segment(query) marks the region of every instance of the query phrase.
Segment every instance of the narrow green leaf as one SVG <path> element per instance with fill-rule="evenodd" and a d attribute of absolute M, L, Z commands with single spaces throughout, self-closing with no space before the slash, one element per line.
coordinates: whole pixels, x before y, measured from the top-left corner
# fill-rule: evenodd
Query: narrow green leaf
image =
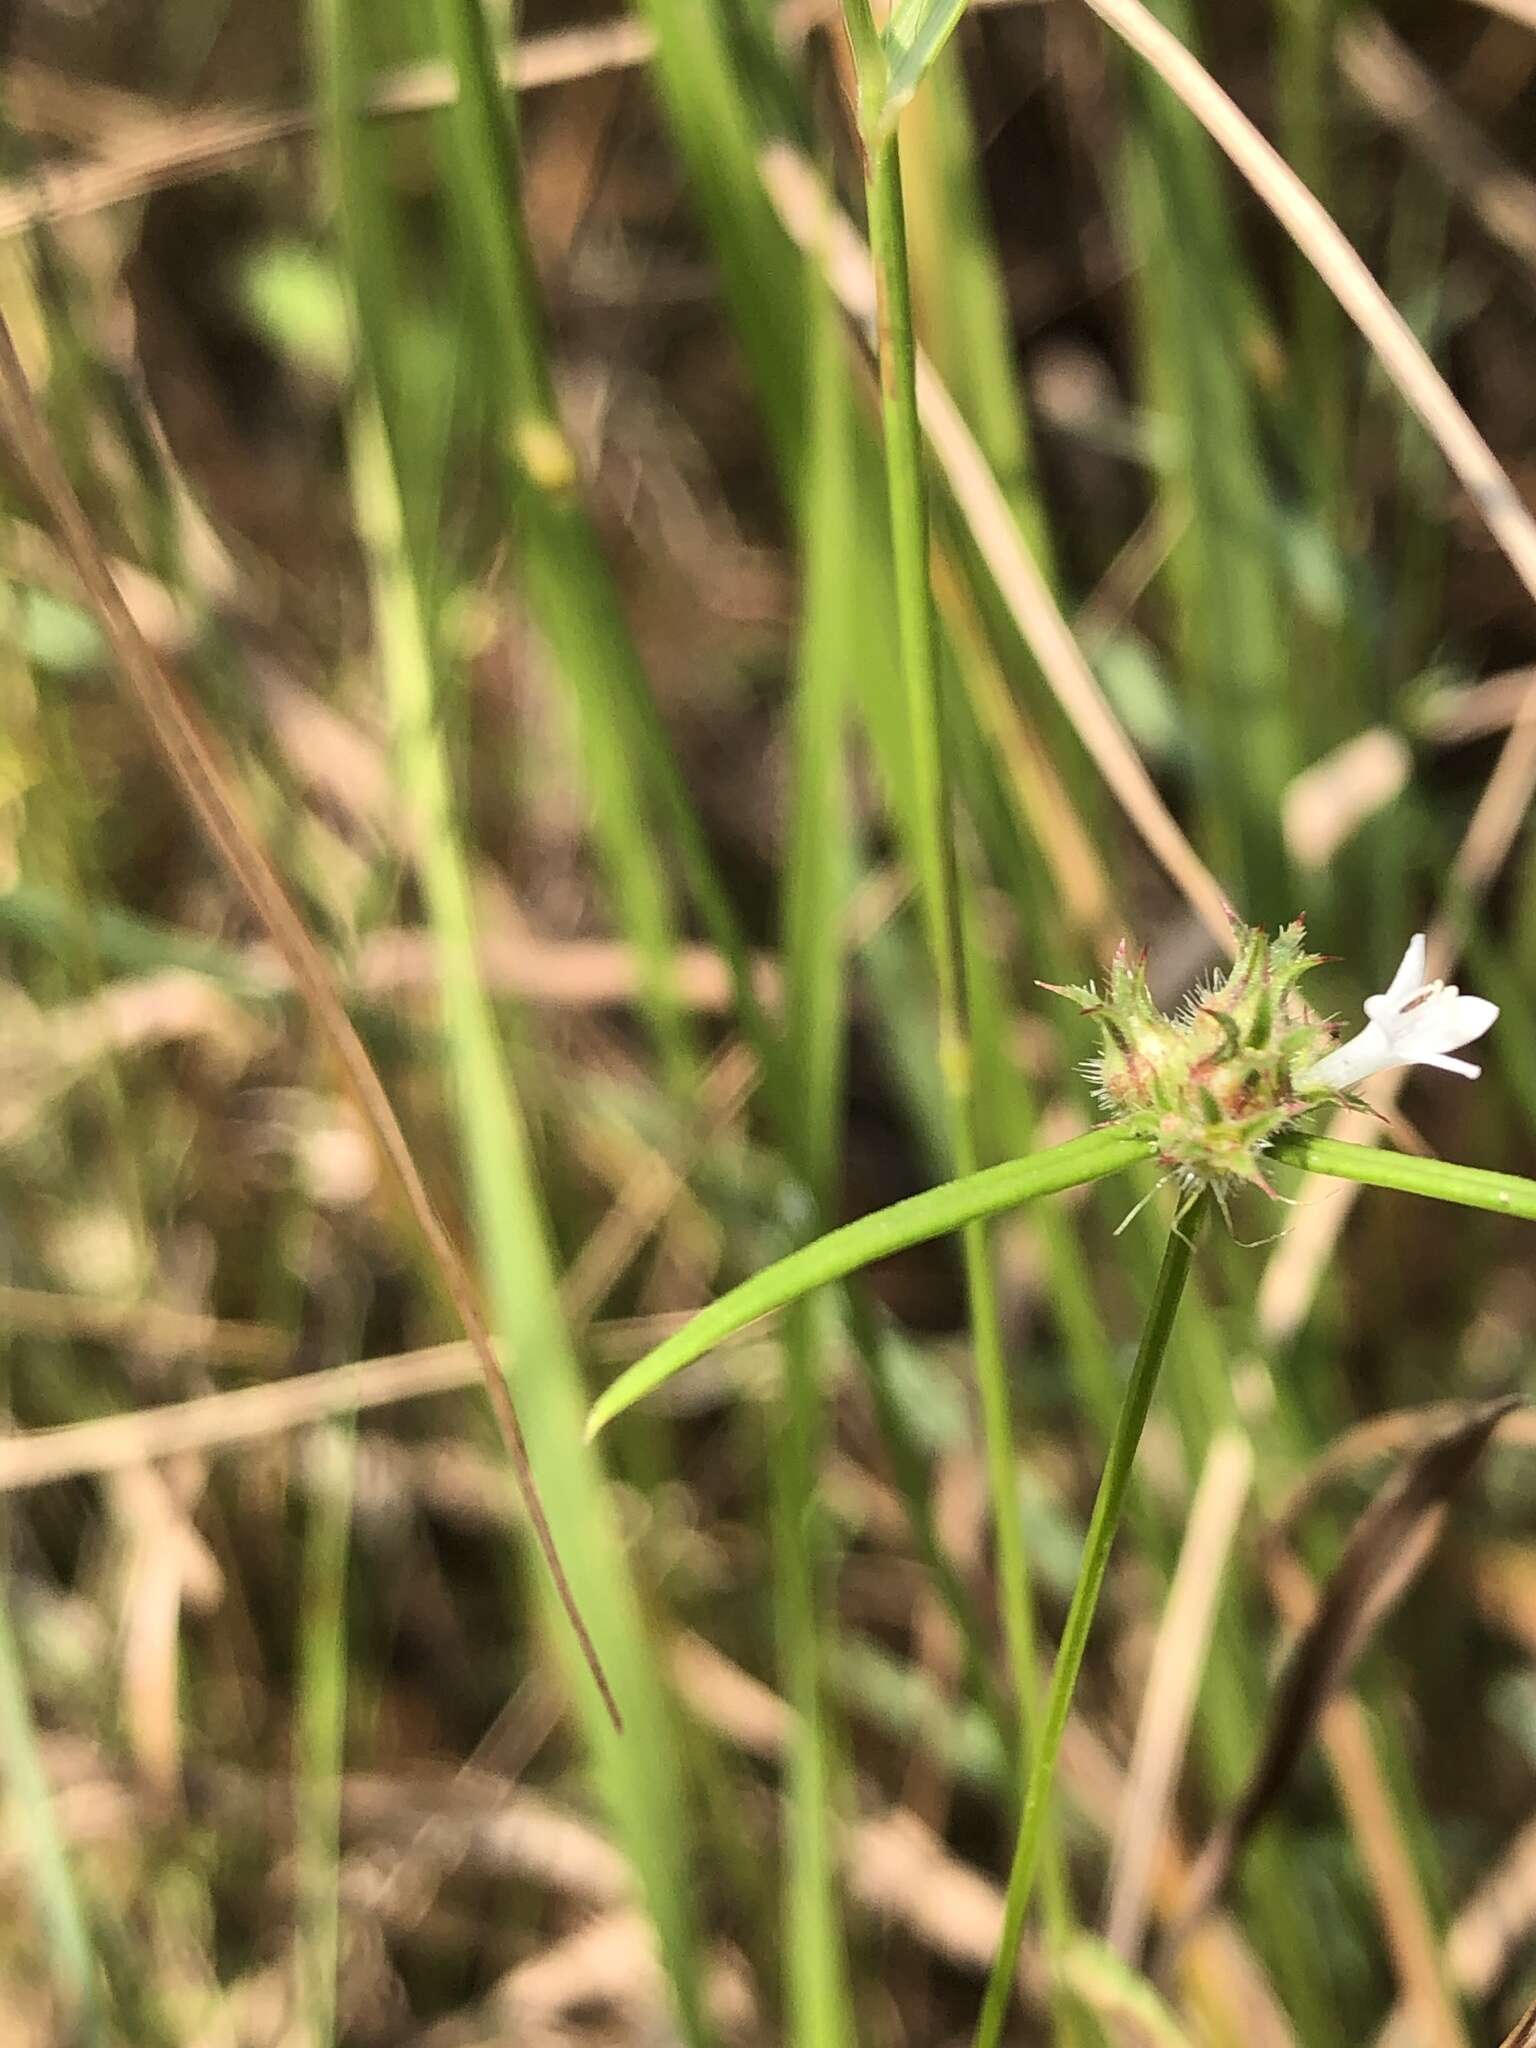
<path fill-rule="evenodd" d="M 1440 1160 L 1411 1156 L 1326 1138 L 1290 1133 L 1274 1142 L 1273 1156 L 1281 1162 L 1307 1170 L 1456 1204 L 1536 1221 L 1536 1180 Z"/>
<path fill-rule="evenodd" d="M 710 0 L 638 0 L 637 9 L 657 38 L 652 69 L 658 98 L 688 177 L 688 197 L 712 240 L 723 295 L 739 346 L 751 372 L 781 479 L 792 492 L 803 450 L 810 365 L 805 338 L 811 331 L 799 257 L 774 214 L 757 171 L 758 156 L 769 135 L 787 126 L 794 132 L 803 116 L 767 11 Z"/>
<path fill-rule="evenodd" d="M 946 45 L 965 12 L 967 0 L 903 0 L 894 11 L 882 38 L 889 68 L 882 126 L 889 132 L 901 110 L 909 102 Z"/>
<path fill-rule="evenodd" d="M 975 120 L 958 51 L 951 51 L 930 73 L 902 128 L 903 188 L 916 325 L 924 347 L 964 415 L 1000 485 L 1032 555 L 1054 586 L 1056 549 L 1036 467 L 1031 430 L 1021 388 L 1013 321 L 985 186 Z"/>
<path fill-rule="evenodd" d="M 701 1311 L 690 1323 L 619 1377 L 592 1406 L 587 1425 L 589 1439 L 637 1401 L 741 1328 L 819 1288 L 907 1247 L 943 1235 L 1036 1198 L 1107 1177 L 1154 1156 L 1155 1141 L 1113 1128 L 1093 1132 L 1041 1153 L 1002 1164 L 924 1192 L 835 1230 L 759 1273 Z"/>
<path fill-rule="evenodd" d="M 1298 721 L 1313 679 L 1297 666 L 1292 608 L 1283 601 L 1282 527 L 1268 462 L 1259 397 L 1249 367 L 1261 329 L 1222 170 L 1209 138 L 1158 82 L 1135 70 L 1126 76 L 1126 135 L 1123 168 L 1124 218 L 1136 252 L 1133 276 L 1147 396 L 1165 425 L 1168 461 L 1156 484 L 1166 530 L 1181 536 L 1169 553 L 1165 576 L 1186 712 L 1194 705 L 1208 752 L 1200 775 L 1202 846 L 1236 898 L 1257 918 L 1278 917 L 1295 898 L 1279 828 L 1283 791 L 1309 755 Z M 1188 0 L 1155 0 L 1153 11 L 1188 41 L 1196 30 Z"/>

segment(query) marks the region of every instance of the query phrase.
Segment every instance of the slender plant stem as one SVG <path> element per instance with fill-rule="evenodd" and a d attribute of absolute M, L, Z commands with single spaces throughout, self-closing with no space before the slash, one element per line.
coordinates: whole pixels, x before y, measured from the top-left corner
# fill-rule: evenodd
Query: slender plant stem
<path fill-rule="evenodd" d="M 867 164 L 867 200 L 879 295 L 879 344 L 885 455 L 903 689 L 913 772 L 914 816 L 922 905 L 937 985 L 939 1051 L 954 1168 L 961 1178 L 978 1169 L 963 947 L 933 610 L 928 574 L 928 527 L 920 429 L 915 396 L 915 354 L 898 143 L 894 134 L 875 146 Z M 977 1360 L 1008 1649 L 1022 1703 L 1033 1668 L 1033 1640 L 1016 1495 L 1011 1422 L 986 1225 L 976 1221 L 962 1231 L 965 1270 Z M 852 26 L 869 12 L 862 0 L 850 0 L 850 31 L 860 63 L 861 101 L 871 66 L 863 29 Z"/>
<path fill-rule="evenodd" d="M 1272 1156 L 1286 1164 L 1314 1172 L 1478 1209 L 1536 1221 L 1536 1182 L 1529 1178 L 1461 1165 L 1455 1162 L 1421 1158 L 1292 1131 L 1276 1140 Z"/>
<path fill-rule="evenodd" d="M 1047 1826 L 1057 1758 L 1138 1447 L 1189 1270 L 1194 1241 L 1211 1198 L 1203 1193 L 1185 1218 L 1175 1221 L 1165 1250 L 1149 1313 L 1108 1453 L 1085 1544 L 1084 1556 L 1055 1664 L 1040 1739 L 1034 1751 L 1006 1895 L 1004 1926 L 983 2001 L 973 2048 L 997 2048 L 1006 2015 L 1020 1941 Z"/>
<path fill-rule="evenodd" d="M 838 1758 L 825 1669 L 830 1636 L 826 1544 L 816 1500 L 823 1434 L 822 1391 L 816 1375 L 826 1333 L 824 1301 L 799 1304 L 788 1320 L 784 1345 L 784 1395 L 773 1453 L 775 1567 L 783 1681 L 796 1713 L 786 1760 L 785 1875 L 783 1898 L 787 2036 L 795 2048 L 838 2048 L 854 2039 L 833 1842 L 838 1818 Z"/>
<path fill-rule="evenodd" d="M 945 1090 L 949 1143 L 957 1174 L 973 1174 L 981 1164 L 970 1033 L 965 925 L 947 764 L 935 616 L 929 573 L 929 540 L 922 437 L 916 394 L 916 356 L 898 137 L 894 130 L 875 136 L 886 85 L 885 64 L 867 0 L 848 0 L 847 21 L 859 75 L 860 118 L 866 147 L 866 195 L 878 300 L 878 340 L 885 458 L 900 662 L 912 772 L 914 832 L 922 902 L 937 988 L 939 1063 Z M 962 1248 L 995 1538 L 1003 1629 L 1025 1750 L 1032 1749 L 1038 1710 L 1035 1617 L 1018 1504 L 1015 1442 L 993 1261 L 986 1224 L 977 1220 L 962 1231 Z M 1066 1896 L 1060 1865 L 1048 1863 L 1047 1900 L 1054 1924 L 1066 1925 Z"/>

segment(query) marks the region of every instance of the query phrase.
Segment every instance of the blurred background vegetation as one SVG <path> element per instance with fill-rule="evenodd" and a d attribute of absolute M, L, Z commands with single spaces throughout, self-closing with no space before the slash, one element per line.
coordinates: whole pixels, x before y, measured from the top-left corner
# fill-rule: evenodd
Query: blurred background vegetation
<path fill-rule="evenodd" d="M 278 955 L 186 816 L 38 496 L 7 469 L 0 725 L 0 1316 L 7 1331 L 0 1469 L 0 2031 L 23 2044 L 925 2044 L 967 2040 L 997 1932 L 1018 1794 L 1020 1668 L 1050 1653 L 1166 1225 L 1166 1196 L 1114 1234 L 1152 1175 L 1002 1221 L 990 1239 L 1034 1653 L 1000 1600 L 965 1270 L 953 1245 L 910 1253 L 713 1356 L 584 1452 L 585 1403 L 688 1312 L 821 1228 L 955 1170 L 923 918 L 920 802 L 900 696 L 874 377 L 858 316 L 861 253 L 807 195 L 826 181 L 857 224 L 863 193 L 843 34 L 819 0 L 643 0 L 632 16 L 471 0 L 26 4 L 7 11 L 0 305 L 132 617 L 215 737 L 247 815 L 329 961 L 502 1341 L 557 1539 L 628 1716 L 616 1740 L 549 1601 L 468 1345 Z M 1536 703 L 1531 600 L 1332 296 L 1188 115 L 1076 0 L 974 9 L 901 125 L 919 338 L 999 489 L 979 501 L 936 447 L 932 547 L 982 1164 L 1086 1128 L 1088 1030 L 1035 984 L 1090 978 L 1126 933 L 1170 1004 L 1219 965 L 1201 871 L 1252 921 L 1307 917 L 1323 1006 L 1353 1020 L 1421 926 L 1503 1012 L 1476 1086 L 1429 1074 L 1383 1105 L 1388 1142 L 1522 1173 L 1536 1169 Z M 1360 1658 L 1326 1710 L 1276 1686 L 1284 1655 L 1367 1508 L 1465 1403 L 1529 1384 L 1536 1292 L 1526 1225 L 1288 1178 L 1203 1249 L 1147 1440 L 1065 1753 L 1042 1919 L 1027 1942 L 1011 2038 L 1118 2043 L 1493 2044 L 1536 1992 L 1536 1433 L 1516 1414 L 1456 1490 L 1373 1563 Z M 1329 207 L 1523 491 L 1536 479 L 1536 16 L 1526 0 L 1162 2 L 1158 8 Z M 995 566 L 1021 540 L 1193 854 L 1178 885 L 1037 664 L 1033 613 Z M 1197 1856 L 1237 1810 L 1246 1834 L 1199 1928 L 1181 1927 Z"/>

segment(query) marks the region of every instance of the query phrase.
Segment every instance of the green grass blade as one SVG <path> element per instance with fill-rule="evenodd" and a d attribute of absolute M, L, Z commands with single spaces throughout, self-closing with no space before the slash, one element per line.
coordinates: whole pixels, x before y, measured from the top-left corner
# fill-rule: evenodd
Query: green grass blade
<path fill-rule="evenodd" d="M 841 2048 L 853 2038 L 834 1837 L 839 1824 L 836 1743 L 826 1689 L 826 1660 L 837 1639 L 827 1596 L 827 1531 L 818 1503 L 823 1430 L 819 1358 L 825 1354 L 826 1304 L 808 1303 L 795 1308 L 786 1327 L 784 1385 L 773 1449 L 774 1541 L 780 1658 L 786 1696 L 795 1710 L 786 1763 L 783 1913 L 787 2015 L 785 2038 L 800 2048 Z"/>
<path fill-rule="evenodd" d="M 916 348 L 899 142 L 893 127 L 880 128 L 878 110 L 886 69 L 867 0 L 848 0 L 846 16 L 855 53 L 866 170 L 865 186 L 878 306 L 877 331 L 885 472 L 898 631 L 899 677 L 912 770 L 917 880 L 935 986 L 939 1064 L 944 1083 L 950 1152 L 961 1176 L 977 1172 L 983 1156 L 972 1019 L 978 954 L 972 884 L 959 855 L 952 734 L 941 677 L 938 620 L 929 576 L 930 532 L 916 381 Z M 963 1226 L 961 1246 L 1000 1590 L 1003 1632 L 1024 1751 L 1033 1744 L 1037 1701 L 1036 1623 L 1018 1502 L 1017 1452 L 993 1247 L 983 1221 Z M 1047 1901 L 1053 1932 L 1060 1934 L 1068 1922 L 1065 1883 L 1054 1837 L 1049 1845 Z M 1057 2015 L 1070 2040 L 1074 2030 L 1065 2013 Z"/>
<path fill-rule="evenodd" d="M 855 498 L 852 401 L 839 312 L 824 292 L 818 293 L 811 426 L 800 543 L 805 577 L 793 727 L 794 792 L 783 920 L 788 1064 L 797 1079 L 799 1116 L 786 1140 L 799 1146 L 798 1170 L 823 1208 L 834 1197 L 845 1038 L 845 926 L 855 873 L 844 753 L 848 681 L 859 665 L 860 582 L 842 558 Z"/>
<path fill-rule="evenodd" d="M 1036 473 L 1030 426 L 1020 392 L 1011 317 L 982 178 L 975 129 L 963 72 L 953 51 L 931 69 L 903 121 L 903 180 L 917 326 L 924 347 L 955 399 L 995 475 L 1029 549 L 1049 582 L 1055 583 L 1054 547 Z"/>
<path fill-rule="evenodd" d="M 717 875 L 592 523 L 580 498 L 575 467 L 555 406 L 521 203 L 511 107 L 500 92 L 485 17 L 472 0 L 429 0 L 443 47 L 458 69 L 462 91 L 445 119 L 447 184 L 481 335 L 485 393 L 499 423 L 509 510 L 519 529 L 522 567 L 531 609 L 548 640 L 581 718 L 610 883 L 627 929 L 645 961 L 649 1008 L 675 1084 L 682 1084 L 684 1023 L 671 973 L 672 918 L 667 856 L 672 855 L 708 934 L 730 965 L 742 1026 L 762 1064 L 764 1095 L 773 1102 L 782 1089 L 777 1040 L 756 998 L 738 921 Z"/>
<path fill-rule="evenodd" d="M 1155 1142 L 1110 1129 L 1091 1133 L 1025 1159 L 1012 1160 L 917 1195 L 835 1230 L 759 1273 L 701 1311 L 688 1325 L 619 1377 L 593 1404 L 586 1431 L 592 1437 L 620 1414 L 734 1332 L 822 1287 L 907 1247 L 946 1234 L 1037 1198 L 1107 1177 L 1155 1156 Z"/>
<path fill-rule="evenodd" d="M 203 975 L 251 1004 L 272 1000 L 272 995 L 234 949 L 95 901 L 83 901 L 57 887 L 33 881 L 21 881 L 0 896 L 0 937 L 26 942 L 51 955 L 73 948 L 87 949 L 103 972 L 152 973 L 168 968 L 181 968 Z"/>
<path fill-rule="evenodd" d="M 1091 2011 L 1106 2024 L 1110 2038 L 1132 2037 L 1147 2048 L 1192 2048 L 1192 2036 L 1151 1982 L 1130 1966 L 1106 1941 L 1088 1934 L 1075 1935 L 1057 1961 L 1059 1977 L 1082 1998 Z"/>
<path fill-rule="evenodd" d="M 923 345 L 976 439 L 1030 555 L 1053 591 L 1058 585 L 1057 548 L 1041 487 L 1029 418 L 1020 388 L 1016 343 L 963 67 L 952 48 L 932 66 L 902 119 L 903 186 L 917 329 Z M 936 575 L 950 658 L 964 688 L 950 690 L 956 776 L 994 861 L 1025 870 L 1024 885 L 1010 884 L 1023 906 L 1053 894 L 1040 884 L 1038 851 L 1013 817 L 1020 795 L 994 732 L 999 721 L 1012 728 L 1019 715 L 1011 702 L 1015 686 L 1027 691 L 1053 766 L 1064 779 L 1090 837 L 1098 837 L 1085 807 L 1100 807 L 1100 793 L 1072 723 L 1038 673 L 1036 660 L 997 596 L 971 529 L 942 494 L 935 494 Z M 996 830 L 984 798 L 990 786 L 1000 799 Z M 964 761 L 968 726 L 975 729 L 975 761 Z"/>

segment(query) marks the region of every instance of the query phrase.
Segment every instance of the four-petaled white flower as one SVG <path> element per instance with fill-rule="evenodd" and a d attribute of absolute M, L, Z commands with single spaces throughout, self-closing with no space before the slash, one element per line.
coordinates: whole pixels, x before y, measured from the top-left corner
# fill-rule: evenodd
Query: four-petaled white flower
<path fill-rule="evenodd" d="M 1405 1064 L 1425 1064 L 1474 1079 L 1482 1072 L 1476 1064 L 1451 1056 L 1461 1047 L 1484 1035 L 1500 1014 L 1497 1004 L 1465 994 L 1439 980 L 1425 982 L 1426 944 L 1423 933 L 1414 936 L 1387 991 L 1365 999 L 1366 1028 L 1301 1074 L 1297 1085 L 1303 1092 L 1319 1089 L 1348 1090 L 1377 1073 Z"/>

